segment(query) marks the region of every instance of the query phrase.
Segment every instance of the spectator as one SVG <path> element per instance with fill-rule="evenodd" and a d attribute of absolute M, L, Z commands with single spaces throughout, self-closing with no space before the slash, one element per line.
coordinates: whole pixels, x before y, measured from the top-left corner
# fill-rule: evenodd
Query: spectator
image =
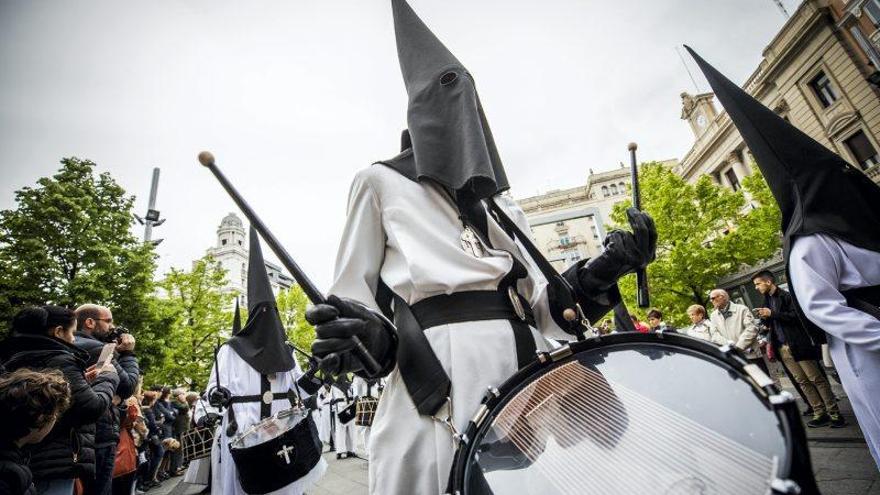
<path fill-rule="evenodd" d="M 119 377 L 119 384 L 115 392 L 115 404 L 118 405 L 132 395 L 138 382 L 139 372 L 138 363 L 133 353 L 135 346 L 135 338 L 127 333 L 116 336 L 112 313 L 108 308 L 92 304 L 85 304 L 76 308 L 77 328 L 75 344 L 89 354 L 88 365 L 96 364 L 105 343 L 116 342 L 115 356 L 112 362 Z M 110 407 L 92 428 L 88 428 L 87 445 L 95 449 L 95 479 L 84 481 L 86 495 L 110 495 L 114 465 L 120 430 L 120 416 L 118 407 Z"/>
<path fill-rule="evenodd" d="M 33 495 L 37 493 L 32 474 L 27 465 L 27 456 L 21 449 L 24 445 L 40 443 L 55 426 L 57 418 L 68 408 L 70 399 L 70 388 L 62 373 L 57 370 L 38 372 L 23 368 L 0 377 L 0 416 L 4 421 L 4 426 L 0 433 L 0 493 Z"/>
<path fill-rule="evenodd" d="M 700 305 L 692 305 L 687 310 L 687 314 L 693 324 L 684 329 L 682 333 L 692 337 L 708 341 L 718 345 L 724 344 L 725 340 L 721 333 L 707 317 L 706 309 Z"/>
<path fill-rule="evenodd" d="M 94 452 L 85 441 L 83 430 L 93 425 L 109 408 L 119 379 L 115 368 L 110 364 L 101 369 L 86 368 L 88 353 L 73 345 L 76 325 L 76 314 L 69 309 L 53 306 L 25 308 L 16 314 L 12 323 L 12 335 L 0 345 L 0 356 L 9 371 L 25 367 L 36 369 L 56 369 L 62 372 L 71 389 L 71 406 L 58 420 L 47 436 L 40 442 L 26 449 L 31 455 L 30 464 L 38 494 L 73 494 L 74 478 L 94 479 Z"/>
<path fill-rule="evenodd" d="M 648 326 L 643 323 L 639 321 L 638 317 L 634 314 L 630 314 L 631 321 L 637 332 L 642 333 L 648 333 L 650 330 Z"/>
<path fill-rule="evenodd" d="M 161 426 L 162 433 L 161 438 L 163 444 L 164 456 L 162 464 L 157 476 L 157 481 L 163 481 L 171 477 L 168 471 L 172 452 L 170 448 L 171 444 L 168 440 L 173 439 L 174 420 L 177 414 L 170 401 L 171 391 L 170 387 L 164 386 L 161 390 L 160 395 L 154 406 L 154 412 L 159 411 L 162 417 Z M 159 415 L 157 413 L 157 421 Z"/>
<path fill-rule="evenodd" d="M 821 355 L 821 345 L 817 337 L 810 334 L 798 318 L 791 295 L 776 285 L 774 275 L 768 271 L 761 271 L 752 278 L 755 289 L 764 296 L 763 307 L 756 309 L 757 314 L 770 330 L 769 338 L 774 350 L 777 350 L 783 365 L 797 383 L 813 412 L 813 416 L 806 426 L 815 428 L 829 425 L 833 428 L 841 428 L 847 424 L 840 413 L 836 399 L 818 361 Z"/>
<path fill-rule="evenodd" d="M 758 334 L 753 315 L 746 306 L 730 301 L 729 295 L 724 289 L 716 289 L 710 292 L 710 300 L 715 308 L 710 315 L 710 320 L 720 332 L 726 342 L 730 342 L 743 352 L 750 363 L 759 366 L 766 374 L 770 374 L 767 366 L 763 359 L 758 342 Z"/>
<path fill-rule="evenodd" d="M 164 420 L 160 409 L 155 408 L 159 394 L 154 391 L 149 391 L 144 393 L 144 397 L 141 405 L 147 428 L 147 435 L 146 440 L 147 448 L 148 466 L 145 477 L 141 481 L 141 490 L 147 490 L 159 484 L 157 477 L 159 469 L 164 453 L 164 449 L 162 443 L 162 435 L 163 433 L 161 424 Z"/>
<path fill-rule="evenodd" d="M 190 415 L 191 405 L 188 401 L 186 391 L 182 389 L 176 389 L 173 394 L 174 397 L 171 404 L 175 411 L 175 418 L 173 422 L 172 433 L 174 439 L 180 442 L 183 436 L 189 429 L 191 423 L 191 419 Z M 173 476 L 179 476 L 184 474 L 182 463 L 183 461 L 183 453 L 180 448 L 171 453 L 171 464 L 168 472 Z M 196 399 L 199 397 L 195 394 Z"/>
<path fill-rule="evenodd" d="M 676 328 L 662 321 L 662 314 L 658 309 L 653 309 L 647 313 L 647 320 L 649 327 L 651 331 L 660 332 L 676 332 Z"/>

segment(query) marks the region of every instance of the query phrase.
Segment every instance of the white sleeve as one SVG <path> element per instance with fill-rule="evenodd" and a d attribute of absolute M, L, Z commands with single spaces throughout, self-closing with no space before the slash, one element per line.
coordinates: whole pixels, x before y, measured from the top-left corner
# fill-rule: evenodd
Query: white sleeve
<path fill-rule="evenodd" d="M 744 328 L 740 336 L 736 345 L 737 348 L 744 350 L 752 346 L 757 339 L 758 334 L 754 322 L 754 318 L 748 308 L 745 308 L 743 316 L 743 324 Z"/>
<path fill-rule="evenodd" d="M 707 320 L 707 327 L 710 337 L 710 341 L 720 346 L 726 344 L 725 338 L 717 327 L 711 320 Z"/>
<path fill-rule="evenodd" d="M 839 289 L 843 261 L 840 252 L 834 250 L 830 244 L 815 236 L 796 239 L 790 253 L 789 268 L 792 287 L 802 311 L 809 320 L 833 337 L 852 345 L 865 346 L 869 351 L 880 352 L 880 320 L 849 306 Z"/>
<path fill-rule="evenodd" d="M 386 238 L 382 224 L 381 209 L 376 192 L 369 183 L 369 168 L 358 173 L 355 177 L 350 190 L 346 222 L 337 255 L 334 282 L 330 292 L 340 297 L 347 297 L 361 302 L 374 309 L 378 309 L 375 298 L 381 268 L 384 258 Z"/>

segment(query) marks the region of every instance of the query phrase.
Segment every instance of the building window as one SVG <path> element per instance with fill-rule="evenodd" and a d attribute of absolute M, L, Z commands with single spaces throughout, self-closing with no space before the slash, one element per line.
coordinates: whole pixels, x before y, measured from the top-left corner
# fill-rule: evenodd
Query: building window
<path fill-rule="evenodd" d="M 602 192 L 604 197 L 608 197 L 609 195 L 608 187 L 606 186 L 602 186 Z"/>
<path fill-rule="evenodd" d="M 617 195 L 618 193 L 618 189 L 616 185 L 615 184 L 611 184 L 610 189 L 612 195 Z"/>
<path fill-rule="evenodd" d="M 222 239 L 221 241 L 221 245 L 225 246 L 227 244 L 227 240 L 226 239 Z"/>
<path fill-rule="evenodd" d="M 865 170 L 880 162 L 880 157 L 864 132 L 860 130 L 844 141 L 844 142 L 860 167 Z"/>
<path fill-rule="evenodd" d="M 820 72 L 810 81 L 809 85 L 816 95 L 823 107 L 830 107 L 838 98 L 837 92 L 830 80 L 824 72 Z"/>
<path fill-rule="evenodd" d="M 243 244 L 242 240 L 238 240 L 238 245 L 241 246 Z"/>
<path fill-rule="evenodd" d="M 627 190 L 626 185 L 624 182 L 620 182 L 622 183 L 619 183 L 619 186 L 621 194 L 625 193 Z"/>
<path fill-rule="evenodd" d="M 862 10 L 867 13 L 869 17 L 875 26 L 876 27 L 880 28 L 880 0 L 869 0 L 862 6 Z"/>
<path fill-rule="evenodd" d="M 597 228 L 595 225 L 591 225 L 591 230 L 593 238 L 594 239 L 599 239 Z"/>
<path fill-rule="evenodd" d="M 567 235 L 565 236 L 560 237 L 559 242 L 560 246 L 562 246 L 564 247 L 569 245 L 571 241 L 570 240 L 570 239 Z"/>
<path fill-rule="evenodd" d="M 733 168 L 729 168 L 724 174 L 727 179 L 729 183 L 731 188 L 735 191 L 739 190 L 741 186 L 737 176 Z"/>

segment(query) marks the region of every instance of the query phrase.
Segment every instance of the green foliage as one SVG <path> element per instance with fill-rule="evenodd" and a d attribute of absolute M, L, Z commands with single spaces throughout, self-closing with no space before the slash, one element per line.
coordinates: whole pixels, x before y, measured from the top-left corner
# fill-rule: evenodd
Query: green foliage
<path fill-rule="evenodd" d="M 316 336 L 314 328 L 305 320 L 305 310 L 309 303 L 307 296 L 297 284 L 288 289 L 280 291 L 276 298 L 278 308 L 282 323 L 287 332 L 288 338 L 292 344 L 303 351 L 310 352 L 311 345 Z M 304 370 L 308 367 L 307 360 L 301 353 L 297 352 L 296 356 Z"/>
<path fill-rule="evenodd" d="M 194 262 L 192 270 L 188 271 L 172 269 L 159 284 L 165 296 L 161 303 L 166 313 L 171 319 L 166 340 L 167 354 L 160 367 L 152 369 L 145 380 L 147 384 L 189 385 L 196 390 L 204 389 L 213 360 L 215 345 L 229 337 L 232 319 L 229 295 L 221 290 L 225 284 L 225 270 L 208 255 Z"/>
<path fill-rule="evenodd" d="M 94 174 L 95 163 L 73 157 L 61 160 L 61 168 L 54 176 L 40 178 L 34 187 L 25 187 L 15 193 L 17 208 L 0 212 L 0 334 L 5 334 L 10 317 L 22 306 L 48 303 L 73 307 L 85 303 L 106 305 L 112 310 L 116 323 L 128 327 L 138 340 L 137 349 L 143 367 L 150 367 L 161 353 L 166 320 L 153 297 L 155 261 L 152 245 L 140 242 L 130 231 L 134 197 L 127 195 L 108 173 Z"/>
<path fill-rule="evenodd" d="M 708 305 L 708 292 L 715 287 L 719 279 L 740 269 L 771 257 L 780 247 L 780 213 L 760 172 L 754 167 L 755 173 L 743 180 L 744 191 L 735 192 L 712 182 L 708 176 L 703 176 L 694 184 L 689 183 L 659 163 L 648 163 L 641 166 L 639 179 L 642 193 L 642 208 L 654 217 L 658 233 L 657 260 L 647 267 L 652 306 L 663 312 L 665 321 L 679 325 L 689 324 L 685 312 L 690 304 Z M 629 275 L 620 281 L 621 292 L 630 309 L 635 309 L 635 275 Z M 616 226 L 627 225 L 625 211 L 632 202 L 625 201 L 615 205 L 611 217 Z"/>

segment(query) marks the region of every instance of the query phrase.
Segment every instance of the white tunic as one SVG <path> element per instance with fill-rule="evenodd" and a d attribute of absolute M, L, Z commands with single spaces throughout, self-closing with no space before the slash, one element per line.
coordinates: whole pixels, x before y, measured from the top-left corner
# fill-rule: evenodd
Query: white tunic
<path fill-rule="evenodd" d="M 485 257 L 477 258 L 462 249 L 460 239 L 463 229 L 457 211 L 441 190 L 433 185 L 411 181 L 388 167 L 376 164 L 357 173 L 351 188 L 346 226 L 339 249 L 332 293 L 355 299 L 375 308 L 375 294 L 379 277 L 410 305 L 431 296 L 474 290 L 497 290 L 499 283 L 512 267 L 511 253 L 528 268 L 529 276 L 518 282 L 517 291 L 529 301 L 542 334 L 559 339 L 570 338 L 552 320 L 546 298 L 546 280 L 523 252 L 489 216 L 489 237 L 496 249 L 488 249 Z M 451 433 L 446 427 L 418 413 L 396 368 L 390 374 L 371 429 L 370 452 L 370 492 L 380 495 L 441 493 L 445 489 L 454 452 Z M 452 418 L 457 429 L 462 430 L 476 411 L 487 387 L 500 385 L 517 370 L 515 342 L 510 323 L 504 319 L 441 325 L 424 330 L 426 337 L 451 380 Z M 524 215 L 512 200 L 499 196 L 498 201 L 525 233 L 530 231 Z M 539 350 L 546 350 L 552 345 L 533 329 L 533 336 Z"/>
<path fill-rule="evenodd" d="M 683 333 L 689 336 L 712 342 L 713 343 L 719 345 L 726 343 L 725 339 L 712 321 L 708 319 L 705 319 L 700 322 L 687 327 L 683 331 Z"/>
<path fill-rule="evenodd" d="M 259 395 L 261 390 L 261 379 L 259 373 L 238 356 L 236 352 L 228 346 L 223 346 L 219 350 L 215 364 L 211 371 L 207 391 L 216 386 L 216 368 L 219 362 L 219 373 L 220 385 L 227 388 L 233 396 Z M 215 441 L 211 456 L 212 466 L 212 494 L 246 494 L 240 485 L 237 470 L 228 448 L 231 438 L 226 436 L 228 414 L 224 412 L 222 424 L 218 428 L 214 438 L 221 438 L 220 442 Z M 299 495 L 309 488 L 323 475 L 326 468 L 326 463 L 323 459 L 303 478 L 271 494 Z M 260 421 L 261 402 L 233 404 L 238 431 L 242 431 Z M 286 392 L 295 386 L 295 380 L 303 374 L 297 362 L 296 368 L 288 373 L 279 373 L 270 378 L 272 392 Z M 272 415 L 291 406 L 288 399 L 274 400 L 271 411 Z M 305 397 L 305 392 L 299 391 Z"/>
<path fill-rule="evenodd" d="M 318 393 L 318 410 L 319 422 L 317 423 L 319 435 L 319 437 L 324 444 L 329 444 L 332 433 L 333 435 L 332 426 L 332 416 L 334 413 L 331 404 L 331 392 L 322 386 Z"/>
<path fill-rule="evenodd" d="M 789 267 L 793 291 L 805 316 L 827 333 L 831 355 L 875 462 L 880 468 L 880 322 L 877 318 L 848 306 L 840 291 L 880 284 L 880 253 L 863 249 L 823 234 L 816 234 L 796 239 L 791 249 Z"/>
<path fill-rule="evenodd" d="M 335 421 L 334 444 L 337 454 L 351 452 L 355 452 L 355 440 L 354 419 L 346 423 L 341 422 L 337 414 L 354 402 L 351 393 L 351 386 L 347 389 L 348 395 L 335 385 L 331 387 L 331 399 L 334 403 L 334 408 L 337 415 Z"/>

